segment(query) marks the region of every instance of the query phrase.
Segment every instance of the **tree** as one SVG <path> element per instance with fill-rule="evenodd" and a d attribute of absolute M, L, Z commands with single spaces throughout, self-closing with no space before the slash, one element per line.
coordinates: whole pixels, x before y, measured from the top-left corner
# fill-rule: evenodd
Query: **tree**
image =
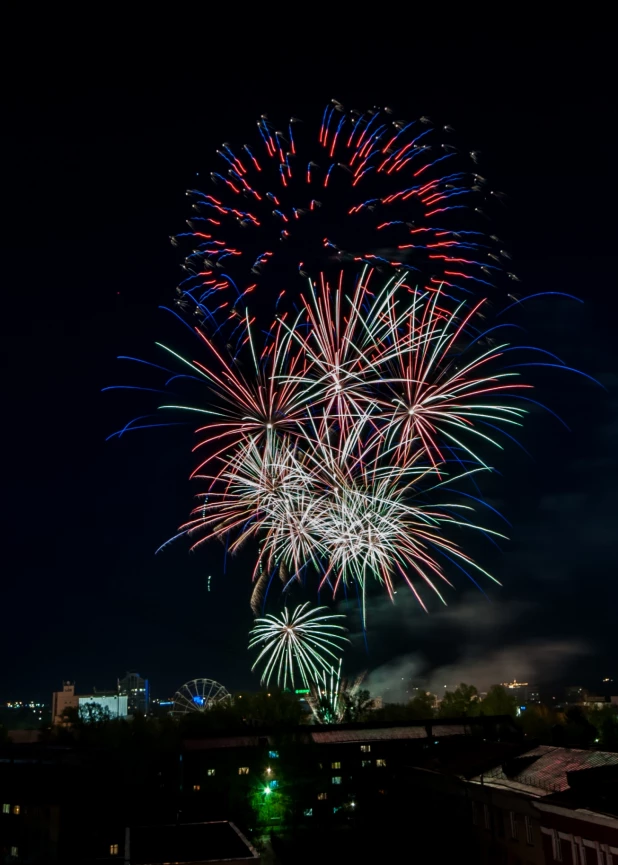
<path fill-rule="evenodd" d="M 587 714 L 588 720 L 597 728 L 598 735 L 594 742 L 603 750 L 618 751 L 618 712 L 615 706 L 608 704 L 602 708 L 590 710 Z"/>
<path fill-rule="evenodd" d="M 371 699 L 369 690 L 364 689 L 360 689 L 353 692 L 344 692 L 341 696 L 344 705 L 343 716 L 343 722 L 359 722 L 367 719 L 369 713 L 374 707 L 374 701 Z"/>
<path fill-rule="evenodd" d="M 385 703 L 379 708 L 372 711 L 372 719 L 377 723 L 393 723 L 398 722 L 405 723 L 410 720 L 413 720 L 408 705 L 399 703 Z"/>
<path fill-rule="evenodd" d="M 565 713 L 565 720 L 564 737 L 566 745 L 574 747 L 587 748 L 592 744 L 597 737 L 598 732 L 595 726 L 588 720 L 582 707 L 576 705 L 568 707 Z"/>
<path fill-rule="evenodd" d="M 560 723 L 560 719 L 557 713 L 553 710 L 542 704 L 527 706 L 526 710 L 522 712 L 519 718 L 519 724 L 525 736 L 536 739 L 543 744 L 551 744 L 553 739 L 552 731 Z"/>
<path fill-rule="evenodd" d="M 298 725 L 302 719 L 303 711 L 298 697 L 294 694 L 277 689 L 273 689 L 269 691 L 261 691 L 255 694 L 242 694 L 235 697 L 234 702 L 237 710 L 240 710 L 244 722 L 254 725 L 262 725 L 274 727 L 292 727 Z"/>
<path fill-rule="evenodd" d="M 610 751 L 618 751 L 618 718 L 614 713 L 613 717 L 608 714 L 601 721 L 597 728 L 599 732 L 599 743 L 600 748 Z"/>
<path fill-rule="evenodd" d="M 436 701 L 435 695 L 425 691 L 419 690 L 413 698 L 409 702 L 407 706 L 407 714 L 410 720 L 420 720 L 429 719 L 434 716 L 434 709 Z"/>
<path fill-rule="evenodd" d="M 480 708 L 482 713 L 486 715 L 509 715 L 515 718 L 517 711 L 517 702 L 514 696 L 507 691 L 502 685 L 493 685 L 490 689 L 485 698 L 481 701 Z"/>
<path fill-rule="evenodd" d="M 261 828 L 278 826 L 283 828 L 291 815 L 292 811 L 292 799 L 289 793 L 287 784 L 280 765 L 273 766 L 271 762 L 253 785 L 250 793 L 249 800 L 257 826 Z"/>
<path fill-rule="evenodd" d="M 277 729 L 296 726 L 303 721 L 303 710 L 297 695 L 277 689 L 255 693 L 238 693 L 231 699 L 220 702 L 203 712 L 190 712 L 180 718 L 180 728 L 183 735 L 190 737 L 196 737 L 217 731 L 229 731 L 246 729 L 246 727 L 266 727 Z"/>
<path fill-rule="evenodd" d="M 450 717 L 473 716 L 479 714 L 480 705 L 478 692 L 475 686 L 462 683 L 452 692 L 446 691 L 439 706 L 438 715 L 441 717 Z"/>
<path fill-rule="evenodd" d="M 81 721 L 86 724 L 100 726 L 107 723 L 112 720 L 112 716 L 108 707 L 104 707 L 95 702 L 88 702 L 83 704 L 79 707 L 78 714 Z"/>

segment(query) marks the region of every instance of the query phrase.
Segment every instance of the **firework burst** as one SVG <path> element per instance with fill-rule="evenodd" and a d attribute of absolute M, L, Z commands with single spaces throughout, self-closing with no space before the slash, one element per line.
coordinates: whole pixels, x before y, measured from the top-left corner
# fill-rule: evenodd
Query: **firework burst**
<path fill-rule="evenodd" d="M 221 170 L 211 171 L 212 191 L 189 190 L 194 214 L 187 222 L 189 230 L 171 238 L 175 244 L 192 245 L 183 263 L 187 276 L 177 289 L 176 305 L 183 311 L 218 327 L 224 323 L 232 341 L 235 332 L 242 332 L 245 307 L 259 312 L 264 291 L 278 303 L 302 286 L 298 278 L 344 267 L 350 271 L 365 263 L 409 273 L 421 288 L 445 285 L 461 297 L 478 288 L 492 287 L 500 276 L 517 279 L 510 271 L 509 256 L 498 237 L 487 237 L 480 222 L 486 210 L 500 196 L 477 171 L 476 157 L 453 146 L 450 127 L 435 127 L 427 117 L 411 121 L 398 120 L 389 109 L 348 110 L 334 99 L 327 107 L 320 123 L 300 122 L 296 117 L 278 126 L 263 115 L 258 122 L 255 142 L 238 147 L 225 143 L 217 152 Z"/>
<path fill-rule="evenodd" d="M 261 678 L 262 684 L 268 685 L 273 678 L 281 688 L 294 687 L 299 679 L 305 689 L 313 683 L 321 681 L 323 675 L 338 663 L 340 654 L 347 639 L 344 627 L 339 623 L 345 616 L 333 614 L 325 607 L 311 608 L 310 603 L 305 603 L 290 611 L 286 607 L 279 616 L 271 615 L 257 619 L 250 633 L 249 649 L 262 648 L 253 665 L 252 670 L 264 662 Z"/>
<path fill-rule="evenodd" d="M 472 572 L 490 577 L 454 539 L 467 529 L 504 537 L 475 523 L 469 499 L 445 498 L 442 487 L 474 472 L 490 470 L 476 444 L 498 444 L 499 427 L 521 423 L 524 413 L 518 372 L 499 368 L 506 344 L 495 345 L 478 327 L 479 304 L 468 307 L 462 302 L 451 311 L 442 304 L 442 292 L 413 290 L 402 277 L 390 279 L 374 293 L 371 268 L 364 267 L 348 297 L 341 279 L 334 290 L 324 278 L 316 288 L 310 280 L 302 311 L 291 324 L 279 319 L 270 351 L 257 355 L 250 326 L 247 337 L 254 363 L 253 379 L 247 380 L 234 363 L 224 362 L 207 337 L 199 335 L 220 364 L 216 371 L 196 360 L 193 364 L 225 404 L 199 431 L 206 454 L 193 475 L 208 485 L 192 517 L 179 531 L 192 537 L 194 548 L 214 538 L 226 539 L 232 554 L 251 538 L 260 540 L 261 548 L 254 570 L 253 610 L 258 613 L 269 578 L 277 568 L 283 580 L 317 574 L 320 587 L 330 586 L 335 597 L 341 587 L 355 586 L 361 599 L 364 621 L 368 583 L 376 581 L 393 597 L 397 580 L 404 580 L 425 609 L 418 581 L 445 602 L 439 583 L 450 584 L 447 572 L 453 562 L 473 580 Z"/>

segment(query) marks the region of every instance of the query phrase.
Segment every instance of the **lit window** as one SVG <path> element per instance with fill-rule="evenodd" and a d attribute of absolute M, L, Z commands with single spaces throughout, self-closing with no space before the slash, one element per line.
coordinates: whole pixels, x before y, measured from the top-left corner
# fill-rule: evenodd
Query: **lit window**
<path fill-rule="evenodd" d="M 371 745 L 361 745 L 360 748 L 361 752 L 364 753 L 369 753 L 371 750 Z"/>
<path fill-rule="evenodd" d="M 509 812 L 510 826 L 510 831 L 512 839 L 517 839 L 517 822 L 515 812 L 511 811 Z"/>
<path fill-rule="evenodd" d="M 249 773 L 249 767 L 239 767 L 238 772 L 239 775 L 248 775 Z"/>
<path fill-rule="evenodd" d="M 370 760 L 362 760 L 361 762 L 361 766 L 364 768 L 369 767 L 372 765 L 372 761 Z"/>
<path fill-rule="evenodd" d="M 384 789 L 379 789 L 378 792 L 379 795 L 386 795 L 387 791 Z"/>
<path fill-rule="evenodd" d="M 11 849 L 11 856 L 17 858 L 19 854 L 17 846 L 12 846 Z"/>
<path fill-rule="evenodd" d="M 20 814 L 21 809 L 20 805 L 14 805 L 12 811 L 13 809 L 13 814 L 18 815 Z"/>
<path fill-rule="evenodd" d="M 207 770 L 207 776 L 211 777 L 215 775 L 215 770 L 214 768 L 210 768 L 208 769 Z"/>
<path fill-rule="evenodd" d="M 313 809 L 311 808 L 306 808 L 305 810 L 304 808 L 303 815 L 306 817 L 311 817 L 313 814 Z"/>
<path fill-rule="evenodd" d="M 201 788 L 199 784 L 195 784 L 194 786 L 193 784 L 193 791 L 195 792 L 199 792 Z"/>
<path fill-rule="evenodd" d="M 119 854 L 119 844 L 111 844 L 109 848 L 109 855 L 111 856 L 115 856 Z"/>
<path fill-rule="evenodd" d="M 269 753 L 269 758 L 272 759 L 278 759 L 279 755 L 278 751 L 272 750 L 270 750 Z"/>
<path fill-rule="evenodd" d="M 332 762 L 331 764 L 331 768 L 334 769 L 340 769 L 341 767 L 341 763 L 337 761 L 338 762 Z"/>
<path fill-rule="evenodd" d="M 328 793 L 326 792 L 322 792 L 318 794 L 317 799 L 320 800 L 327 800 L 328 797 Z"/>
<path fill-rule="evenodd" d="M 385 767 L 386 765 L 386 760 L 384 759 L 376 759 L 376 766 L 379 767 Z"/>
<path fill-rule="evenodd" d="M 8 814 L 10 813 L 10 804 L 3 804 L 3 813 Z"/>
<path fill-rule="evenodd" d="M 529 845 L 533 845 L 534 841 L 533 840 L 532 821 L 530 817 L 526 815 L 525 820 L 526 840 Z"/>
<path fill-rule="evenodd" d="M 340 785 L 342 782 L 342 776 L 333 776 L 332 779 L 332 783 L 335 785 Z"/>

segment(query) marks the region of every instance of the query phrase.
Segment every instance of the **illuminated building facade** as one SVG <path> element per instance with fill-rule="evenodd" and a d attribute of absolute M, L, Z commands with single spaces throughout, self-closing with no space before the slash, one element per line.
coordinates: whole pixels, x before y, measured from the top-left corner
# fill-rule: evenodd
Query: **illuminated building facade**
<path fill-rule="evenodd" d="M 150 701 L 149 696 L 149 686 L 148 679 L 143 678 L 136 672 L 127 672 L 124 678 L 118 680 L 118 693 L 127 697 L 128 715 L 132 716 L 139 713 L 144 715 L 148 714 Z"/>
<path fill-rule="evenodd" d="M 68 682 L 63 682 L 63 687 L 61 691 L 53 692 L 52 697 L 52 723 L 56 725 L 64 724 L 63 715 L 66 710 L 72 708 L 78 708 L 78 697 L 75 693 L 75 683 L 66 681 Z"/>
<path fill-rule="evenodd" d="M 65 724 L 64 714 L 67 709 L 78 709 L 82 718 L 88 718 L 90 713 L 88 706 L 95 706 L 113 718 L 126 718 L 128 714 L 128 697 L 114 691 L 106 692 L 95 692 L 91 694 L 79 695 L 75 693 L 75 682 L 64 682 L 62 691 L 54 692 L 52 696 L 52 724 L 56 726 Z"/>
<path fill-rule="evenodd" d="M 517 701 L 521 705 L 525 705 L 531 703 L 539 703 L 540 699 L 539 686 L 525 682 L 520 682 L 514 680 L 511 682 L 505 682 L 501 684 Z"/>

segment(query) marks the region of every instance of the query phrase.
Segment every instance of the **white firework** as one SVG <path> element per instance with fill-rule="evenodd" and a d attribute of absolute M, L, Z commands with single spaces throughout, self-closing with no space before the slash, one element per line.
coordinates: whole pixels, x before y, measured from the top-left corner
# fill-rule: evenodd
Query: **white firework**
<path fill-rule="evenodd" d="M 327 607 L 313 608 L 308 602 L 296 607 L 291 613 L 286 607 L 278 617 L 271 614 L 257 620 L 250 634 L 249 648 L 262 647 L 252 669 L 265 662 L 261 677 L 262 684 L 268 685 L 273 678 L 281 688 L 294 687 L 299 677 L 303 687 L 308 689 L 312 683 L 322 681 L 324 674 L 330 671 L 334 663 L 338 663 L 344 645 L 348 640 L 345 635 L 346 629 L 337 622 L 345 616 L 330 613 Z"/>

